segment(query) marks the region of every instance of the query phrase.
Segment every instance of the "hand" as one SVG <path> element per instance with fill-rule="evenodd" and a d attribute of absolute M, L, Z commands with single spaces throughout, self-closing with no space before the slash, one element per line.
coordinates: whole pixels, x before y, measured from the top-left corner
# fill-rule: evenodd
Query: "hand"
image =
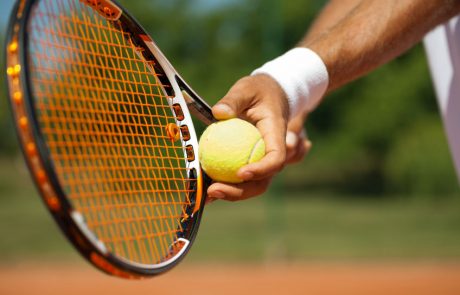
<path fill-rule="evenodd" d="M 214 117 L 219 120 L 223 120 L 238 117 L 252 123 L 258 128 L 261 133 L 266 145 L 266 155 L 258 162 L 246 165 L 239 170 L 237 175 L 246 182 L 239 184 L 213 183 L 208 189 L 208 203 L 216 199 L 223 199 L 231 201 L 243 200 L 264 193 L 271 181 L 272 176 L 278 172 L 283 168 L 286 157 L 286 133 L 288 113 L 288 104 L 284 92 L 274 79 L 265 75 L 256 75 L 243 78 L 236 83 L 229 91 L 212 109 Z"/>

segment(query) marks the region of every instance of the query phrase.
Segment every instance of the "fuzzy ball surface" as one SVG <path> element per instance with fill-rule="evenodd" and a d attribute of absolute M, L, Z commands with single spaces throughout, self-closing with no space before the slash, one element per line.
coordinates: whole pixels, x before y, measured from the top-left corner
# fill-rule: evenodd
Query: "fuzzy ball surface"
<path fill-rule="evenodd" d="M 260 133 L 256 127 L 247 121 L 235 118 L 211 124 L 204 132 L 201 137 L 199 143 L 199 156 L 202 168 L 213 180 L 221 182 L 232 183 L 240 183 L 244 181 L 237 176 L 238 169 L 248 164 L 259 161 L 265 154 L 265 143 Z"/>

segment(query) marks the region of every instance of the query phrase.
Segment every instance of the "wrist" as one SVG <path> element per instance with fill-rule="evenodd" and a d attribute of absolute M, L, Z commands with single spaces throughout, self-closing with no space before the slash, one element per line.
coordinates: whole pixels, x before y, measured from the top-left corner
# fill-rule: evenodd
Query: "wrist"
<path fill-rule="evenodd" d="M 327 89 L 329 81 L 329 77 L 326 66 L 320 57 L 316 53 L 309 49 L 305 48 L 294 48 L 281 56 L 273 60 L 266 63 L 261 67 L 252 72 L 252 75 L 264 74 L 269 76 L 277 82 L 284 92 L 288 100 L 290 115 L 291 118 L 301 112 L 311 111 L 317 106 Z"/>

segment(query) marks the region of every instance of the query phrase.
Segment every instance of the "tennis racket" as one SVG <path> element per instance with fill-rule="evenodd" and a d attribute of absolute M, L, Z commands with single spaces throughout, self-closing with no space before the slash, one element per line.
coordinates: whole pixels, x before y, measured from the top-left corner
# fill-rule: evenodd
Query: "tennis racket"
<path fill-rule="evenodd" d="M 44 202 L 62 231 L 83 256 L 102 271 L 119 277 L 134 278 L 153 276 L 169 270 L 179 262 L 189 250 L 197 232 L 203 210 L 206 191 L 210 181 L 200 168 L 197 139 L 191 115 L 207 124 L 214 122 L 209 106 L 189 87 L 174 69 L 149 36 L 127 11 L 114 0 L 20 0 L 16 4 L 10 20 L 6 45 L 6 66 L 9 95 L 20 144 L 31 174 Z"/>

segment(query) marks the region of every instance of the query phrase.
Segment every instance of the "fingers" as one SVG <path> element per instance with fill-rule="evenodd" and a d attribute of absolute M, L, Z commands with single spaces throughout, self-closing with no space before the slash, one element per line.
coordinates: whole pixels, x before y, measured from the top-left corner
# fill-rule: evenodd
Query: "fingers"
<path fill-rule="evenodd" d="M 271 176 L 280 171 L 283 167 L 286 157 L 285 137 L 286 131 L 286 123 L 283 118 L 265 117 L 257 123 L 257 127 L 261 133 L 266 145 L 266 154 L 260 161 L 244 166 L 238 171 L 237 175 L 245 181 L 263 179 Z"/>
<path fill-rule="evenodd" d="M 238 201 L 248 199 L 264 193 L 271 182 L 271 178 L 264 178 L 266 179 L 256 180 L 235 185 L 222 183 L 213 183 L 208 189 L 208 196 L 206 199 L 206 205 L 207 205 L 217 200 Z M 291 154 L 286 159 L 286 163 L 295 163 L 301 161 L 310 150 L 313 144 L 307 139 L 301 139 L 296 136 L 295 135 L 297 143 L 293 149 Z"/>
<path fill-rule="evenodd" d="M 304 112 L 305 113 L 300 113 L 294 117 L 288 122 L 286 138 L 286 164 L 290 164 L 300 162 L 311 149 L 311 142 L 307 138 L 306 133 L 304 127 L 304 123 L 308 114 Z"/>
<path fill-rule="evenodd" d="M 289 152 L 293 150 L 297 147 L 299 139 L 299 138 L 298 134 L 295 133 L 289 130 L 288 130 L 286 134 L 286 146 L 287 154 L 289 154 Z"/>
<path fill-rule="evenodd" d="M 311 141 L 307 139 L 301 139 L 303 140 L 299 140 L 297 145 L 294 149 L 290 150 L 287 154 L 286 160 L 286 164 L 290 164 L 297 163 L 303 160 L 306 155 L 310 152 L 312 145 Z"/>
<path fill-rule="evenodd" d="M 286 164 L 290 164 L 300 162 L 310 150 L 312 146 L 312 142 L 307 139 L 305 130 L 303 128 L 298 134 L 290 130 L 287 131 L 286 138 Z M 290 123 L 288 126 L 292 126 Z"/>
<path fill-rule="evenodd" d="M 286 162 L 289 163 L 289 160 L 296 154 L 297 154 L 299 146 L 299 141 L 303 141 L 302 140 L 299 136 L 299 135 L 291 131 L 287 131 L 286 138 Z"/>
<path fill-rule="evenodd" d="M 208 204 L 218 199 L 222 200 L 231 201 L 238 201 L 247 199 L 264 193 L 267 189 L 271 181 L 271 178 L 267 178 L 265 179 L 259 180 L 238 184 L 213 183 L 208 189 L 208 197 L 206 203 Z"/>
<path fill-rule="evenodd" d="M 216 119 L 220 120 L 224 120 L 233 118 L 237 117 L 247 109 L 249 108 L 253 100 L 254 96 L 254 91 L 250 84 L 249 79 L 250 81 L 251 77 L 246 77 L 234 83 L 235 84 L 228 92 L 212 109 L 213 114 Z"/>
<path fill-rule="evenodd" d="M 220 101 L 213 108 L 213 115 L 218 119 L 227 119 L 235 117 L 241 117 L 256 125 L 260 132 L 264 140 L 266 147 L 266 154 L 263 159 L 256 163 L 250 164 L 240 169 L 237 175 L 245 181 L 268 178 L 282 169 L 285 159 L 285 142 L 286 122 L 288 110 L 287 100 L 283 91 L 277 83 L 271 77 L 263 75 L 258 76 L 246 77 L 238 81 Z"/>
<path fill-rule="evenodd" d="M 208 190 L 208 194 L 207 204 L 216 199 L 222 199 L 234 201 L 244 199 L 261 194 L 265 191 L 269 184 L 272 176 L 283 168 L 286 158 L 286 134 L 288 111 L 288 103 L 284 92 L 274 79 L 265 75 L 257 75 L 250 77 L 246 77 L 238 81 L 229 91 L 212 109 L 214 117 L 219 120 L 223 120 L 238 117 L 245 119 L 255 125 L 259 130 L 264 140 L 266 154 L 260 161 L 242 167 L 238 172 L 238 176 L 247 182 L 235 185 L 220 183 L 216 183 L 210 186 Z"/>
<path fill-rule="evenodd" d="M 307 115 L 309 114 L 303 113 L 299 113 L 294 117 L 289 120 L 287 129 L 290 131 L 291 131 L 296 134 L 300 134 L 304 129 L 304 124 L 307 118 Z"/>

